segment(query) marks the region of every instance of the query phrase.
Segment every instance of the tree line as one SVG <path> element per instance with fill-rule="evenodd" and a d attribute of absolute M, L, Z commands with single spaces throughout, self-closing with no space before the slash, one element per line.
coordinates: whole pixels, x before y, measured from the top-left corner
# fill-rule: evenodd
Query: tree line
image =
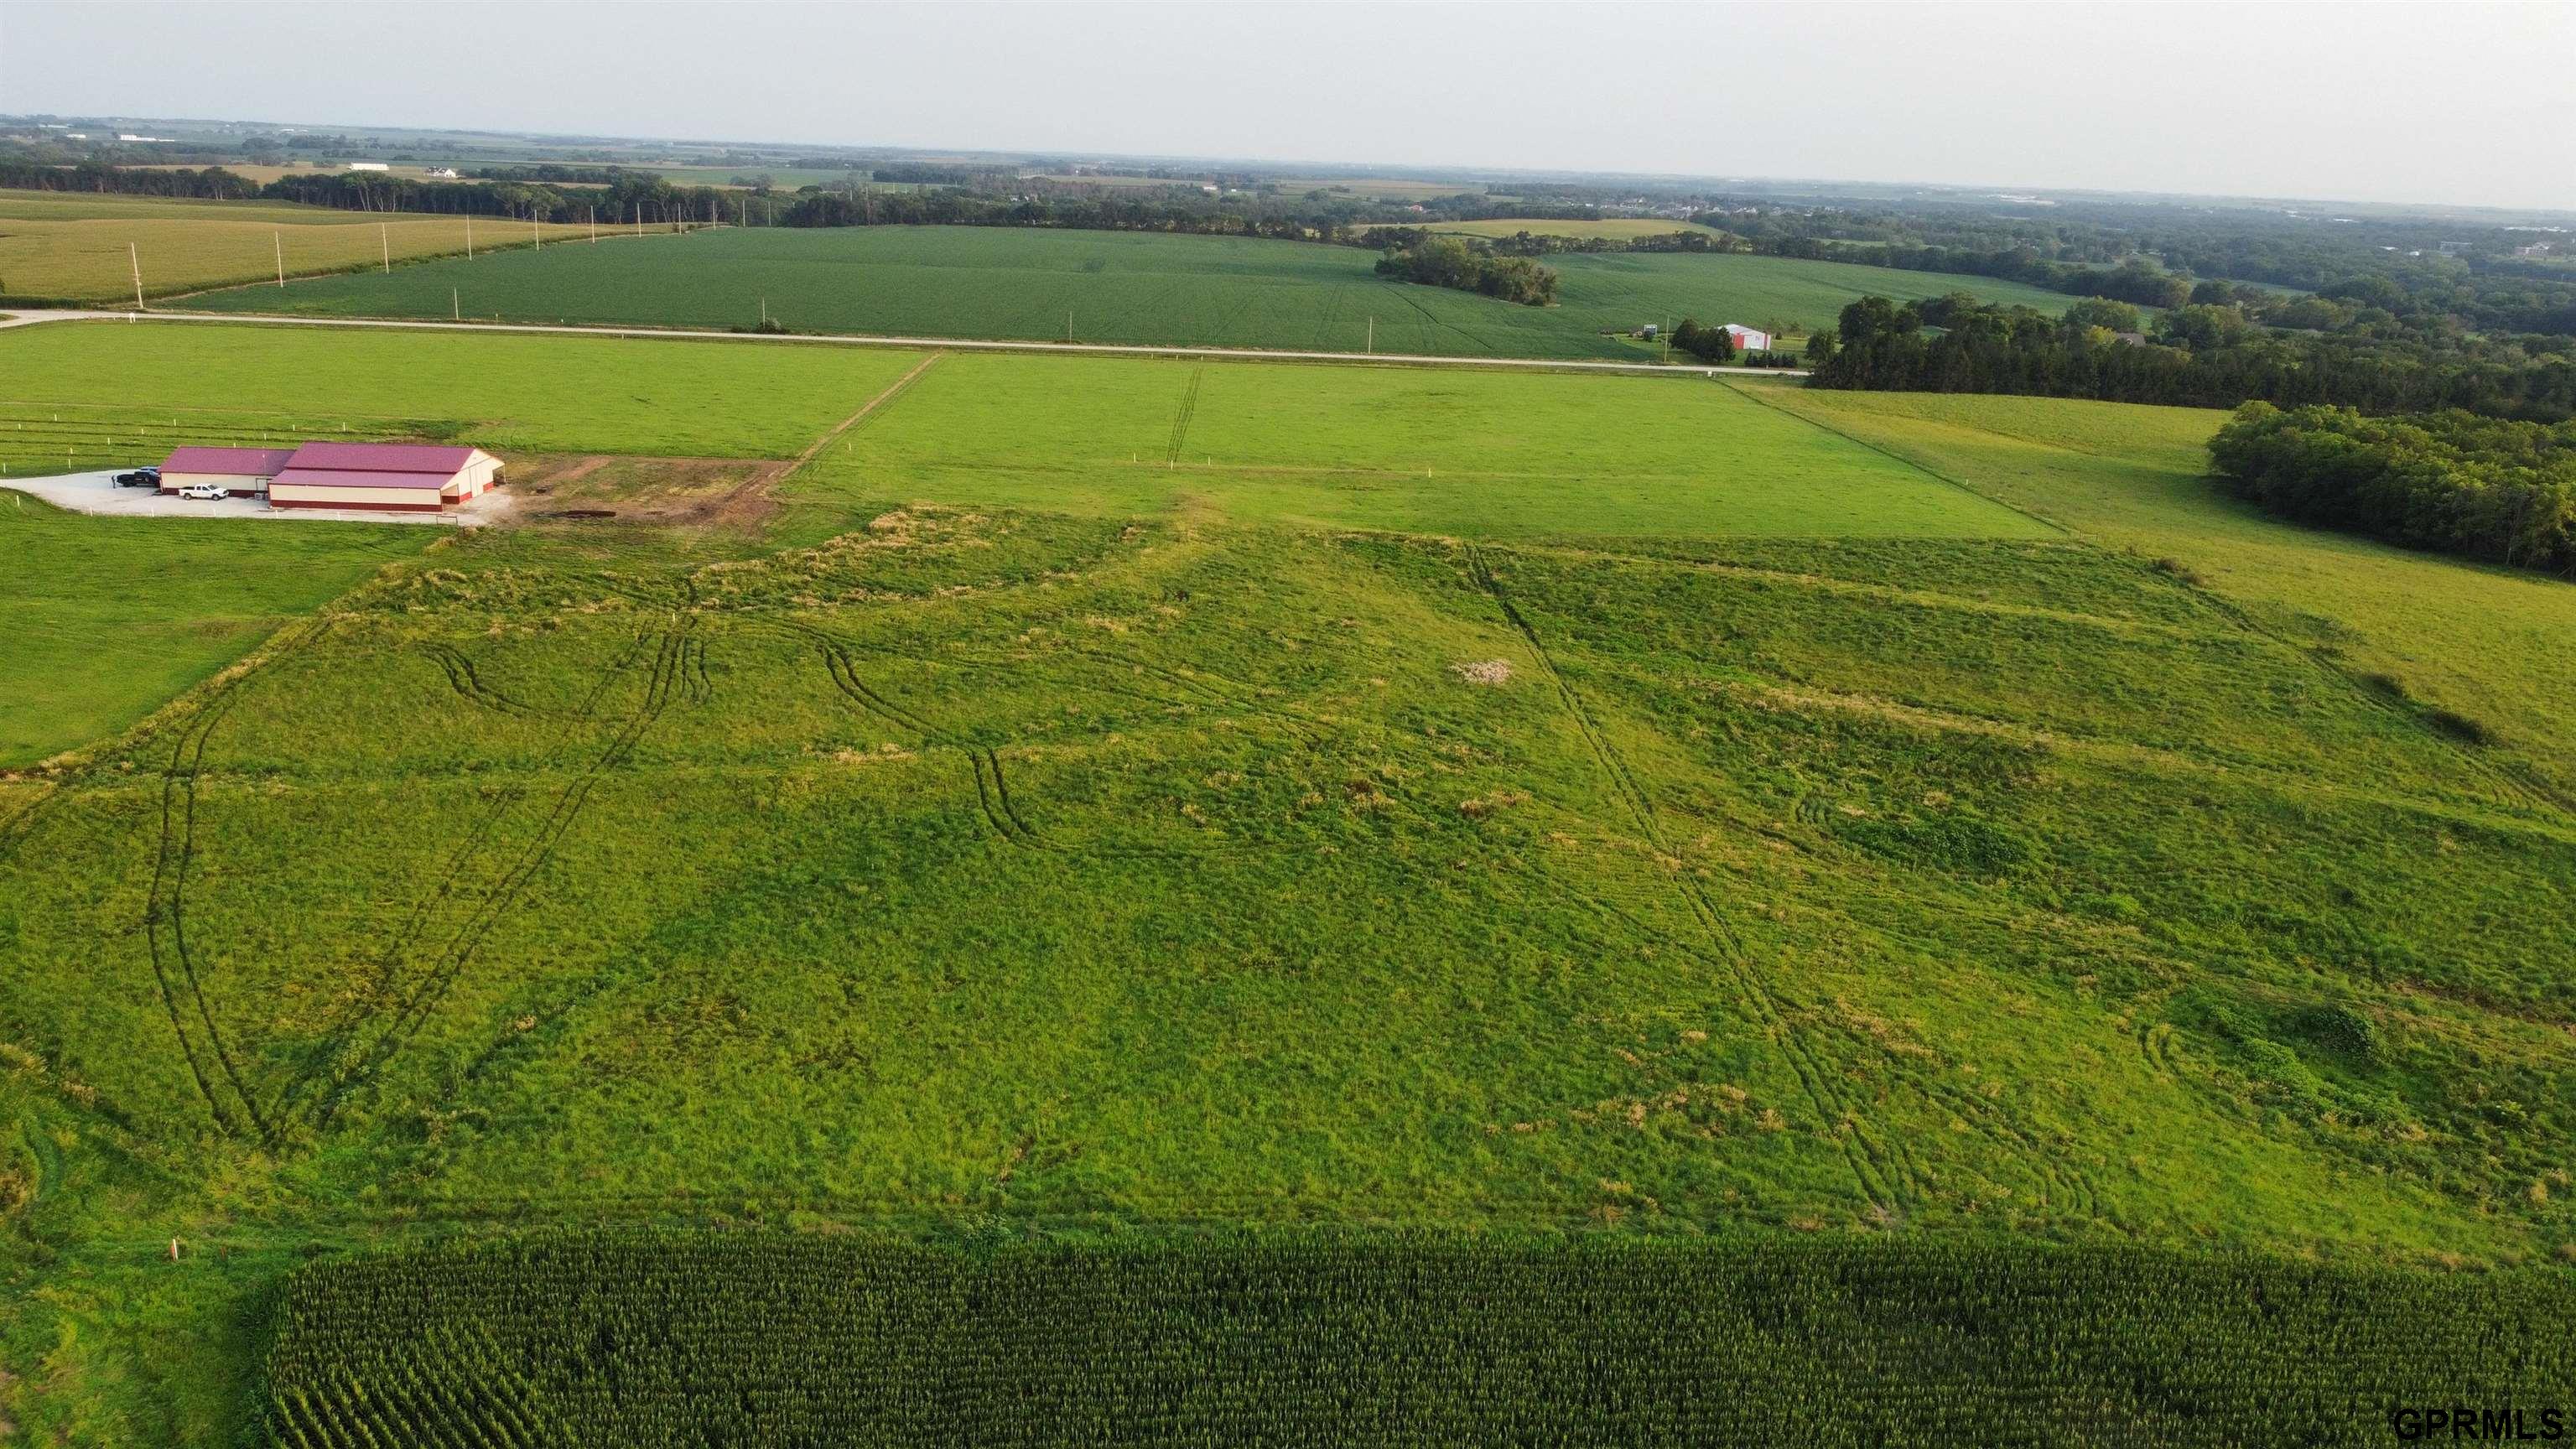
<path fill-rule="evenodd" d="M 375 172 L 294 173 L 262 185 L 221 167 L 156 169 L 85 164 L 71 167 L 0 163 L 0 187 L 71 193 L 102 193 L 227 200 L 272 200 L 354 211 L 496 216 L 572 223 L 593 215 L 603 223 L 699 221 L 757 225 L 781 225 L 791 206 L 785 199 L 729 188 L 676 185 L 652 173 L 606 168 L 606 185 L 570 185 L 549 181 L 443 181 Z"/>
<path fill-rule="evenodd" d="M 2285 411 L 2259 401 L 2244 404 L 2208 445 L 2218 473 L 2238 495 L 2297 521 L 2362 533 L 2408 546 L 2576 577 L 2576 423 L 2544 424 L 2480 417 L 2458 410 L 2399 417 L 2366 417 L 2349 408 L 2310 406 Z"/>
<path fill-rule="evenodd" d="M 1916 304 L 1868 296 L 1844 308 L 1836 328 L 1811 342 L 1812 387 L 1852 389 L 2025 394 L 2218 408 L 2258 399 L 2287 408 L 2326 403 L 2381 414 L 2459 409 L 2484 415 L 2554 422 L 2576 417 L 2576 364 L 2565 351 L 2516 339 L 2468 339 L 2444 348 L 2360 329 L 2323 335 L 2269 325 L 2267 308 L 2194 304 L 2167 311 L 2145 332 L 2138 314 L 2115 303 L 2079 303 L 2064 316 L 1990 305 L 1961 292 Z M 2302 299 L 2283 298 L 2275 305 L 2294 310 Z"/>

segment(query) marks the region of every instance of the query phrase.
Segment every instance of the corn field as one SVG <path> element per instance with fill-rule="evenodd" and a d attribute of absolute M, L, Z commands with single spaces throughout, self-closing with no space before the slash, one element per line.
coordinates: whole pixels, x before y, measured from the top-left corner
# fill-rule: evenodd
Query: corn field
<path fill-rule="evenodd" d="M 2132 1249 L 2056 1248 L 1969 1241 L 1760 1243 L 1314 1236 L 968 1248 L 764 1233 L 595 1232 L 480 1243 L 307 1266 L 287 1286 L 270 1366 L 269 1431 L 295 1449 L 410 1446 L 1206 1445 L 2383 1443 L 2391 1409 L 2410 1404 L 2547 1405 L 2576 1402 L 2576 1298 L 2562 1273 L 2442 1276 Z"/>

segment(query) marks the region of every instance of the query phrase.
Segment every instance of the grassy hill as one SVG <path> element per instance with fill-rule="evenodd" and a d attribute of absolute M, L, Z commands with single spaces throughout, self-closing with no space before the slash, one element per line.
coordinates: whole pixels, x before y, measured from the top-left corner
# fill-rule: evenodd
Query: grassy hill
<path fill-rule="evenodd" d="M 1853 1412 L 1922 1440 L 2085 1439 L 2083 1412 L 2259 1409 L 2296 1378 L 2295 1422 L 2412 1386 L 2368 1326 L 2458 1268 L 2506 1270 L 2486 1304 L 2561 1302 L 2573 1247 L 2576 834 L 2561 691 L 2576 591 L 2261 520 L 2199 480 L 2208 413 L 2015 399 L 1885 398 L 1703 380 L 806 350 L 647 340 L 371 336 L 172 325 L 0 333 L 0 391 L 116 386 L 137 417 L 260 403 L 354 413 L 400 405 L 523 450 L 729 448 L 805 462 L 726 527 L 532 521 L 453 538 L 358 582 L 136 729 L 93 738 L 66 767 L 0 779 L 0 1272 L 0 1413 L 68 1443 L 237 1443 L 268 1384 L 395 1425 L 442 1414 L 400 1319 L 362 1312 L 371 1278 L 300 1277 L 283 1378 L 258 1377 L 289 1268 L 525 1227 L 708 1227 L 782 1263 L 831 1235 L 976 1253 L 1097 1243 L 1148 1275 L 1217 1262 L 1190 1332 L 1307 1321 L 1211 1243 L 1284 1229 L 1583 1246 L 1693 1237 L 1776 1257 L 1762 1288 L 1812 1323 L 1909 1302 Z M 495 1316 L 419 1329 L 528 1412 L 618 1423 L 598 1383 L 699 1361 L 651 1324 L 781 1324 L 853 1279 L 770 1298 L 733 1273 L 674 1315 L 643 1256 L 544 1294 L 507 1269 L 444 1280 Z M 2130 1371 L 1941 1413 L 1893 1363 L 1999 1383 L 1998 1338 L 1943 1338 L 1964 1324 L 2022 1324 L 2025 1366 L 2090 1332 L 2027 1285 L 2040 1242 L 2170 1253 L 2171 1292 L 2084 1300 L 2146 1357 Z M 2363 1284 L 2295 1328 L 2334 1360 L 2211 1353 L 2246 1325 L 2240 1253 L 2308 1258 Z M 1008 1255 L 900 1279 L 866 1302 L 955 1325 Z M 2504 1377 L 2536 1404 L 2566 1389 L 2563 1336 L 2540 1330 Z M 0 655 L 10 692 L 60 690 L 90 666 L 67 650 Z M 2472 744 L 2445 718 L 2481 689 L 2495 742 Z M 145 578 L 163 541 L 96 536 Z M 1354 1267 L 1359 1304 L 1420 1300 Z M 988 1423 L 972 1395 L 908 1423 Z M 651 1422 L 682 1443 L 703 1394 Z"/>
<path fill-rule="evenodd" d="M 1014 228 L 870 228 L 719 231 L 398 268 L 389 276 L 347 276 L 191 298 L 188 306 L 212 310 L 447 318 L 452 311 L 494 320 L 747 328 L 765 312 L 797 330 L 988 338 L 1361 351 L 1373 319 L 1378 352 L 1640 360 L 1635 346 L 1602 334 L 1680 318 L 1827 325 L 1845 303 L 1868 293 L 1915 299 L 1954 290 L 2061 311 L 2072 299 L 2008 283 L 1833 263 L 1744 256 L 1610 255 L 1550 259 L 1563 275 L 1561 306 L 1532 309 L 1464 293 L 1381 281 L 1366 250 L 1281 241 Z"/>

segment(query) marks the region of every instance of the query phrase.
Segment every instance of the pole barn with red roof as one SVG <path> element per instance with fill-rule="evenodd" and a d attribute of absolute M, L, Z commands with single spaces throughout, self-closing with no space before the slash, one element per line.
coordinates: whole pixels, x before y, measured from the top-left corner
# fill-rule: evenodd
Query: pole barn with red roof
<path fill-rule="evenodd" d="M 475 447 L 357 443 L 309 443 L 296 450 L 267 488 L 271 507 L 351 509 L 381 511 L 440 511 L 467 503 L 503 481 L 501 461 Z"/>
<path fill-rule="evenodd" d="M 210 485 L 241 493 L 265 493 L 273 479 L 286 468 L 294 450 L 286 449 L 220 447 L 179 447 L 161 463 L 159 492 L 170 495 L 187 486 Z"/>

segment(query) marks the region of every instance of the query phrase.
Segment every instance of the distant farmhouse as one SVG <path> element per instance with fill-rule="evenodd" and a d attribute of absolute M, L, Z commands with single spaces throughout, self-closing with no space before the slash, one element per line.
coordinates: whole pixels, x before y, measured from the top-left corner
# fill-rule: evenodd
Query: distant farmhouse
<path fill-rule="evenodd" d="M 2552 253 L 2552 242 L 2538 242 L 2515 247 L 2514 252 L 2515 257 L 2528 258 L 2544 257 Z"/>
<path fill-rule="evenodd" d="M 191 485 L 207 485 L 264 497 L 275 508 L 327 508 L 401 512 L 453 510 L 504 482 L 501 461 L 473 447 L 320 442 L 291 449 L 184 447 L 174 450 L 161 466 L 160 491 L 171 494 Z"/>

